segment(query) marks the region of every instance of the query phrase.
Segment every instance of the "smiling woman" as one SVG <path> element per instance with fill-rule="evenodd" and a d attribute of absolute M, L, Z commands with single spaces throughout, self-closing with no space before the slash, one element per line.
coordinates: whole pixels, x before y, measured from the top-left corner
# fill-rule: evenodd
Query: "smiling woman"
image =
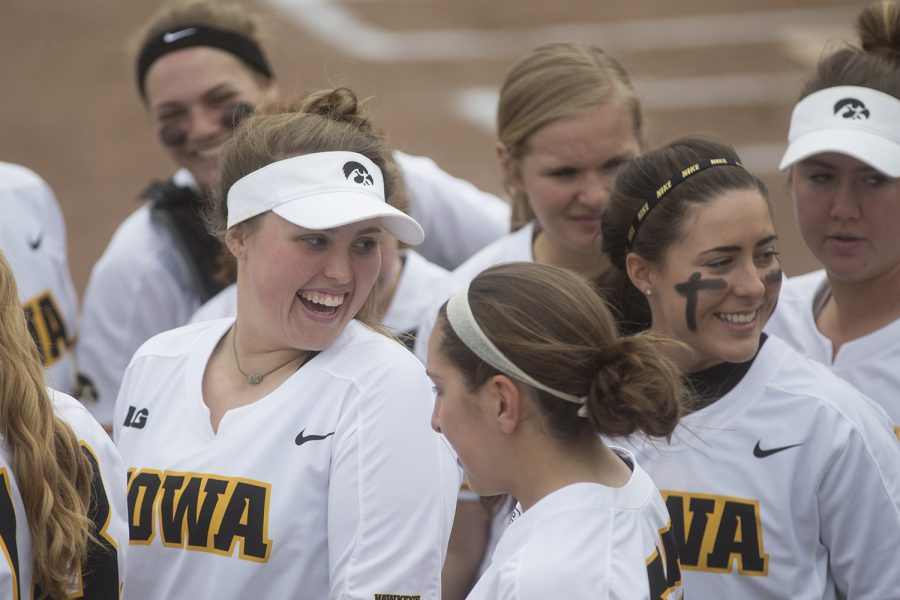
<path fill-rule="evenodd" d="M 460 476 L 442 439 L 427 427 L 432 398 L 424 368 L 403 346 L 374 328 L 375 286 L 381 262 L 380 242 L 388 235 L 413 246 L 424 239 L 420 224 L 385 200 L 398 191 L 388 152 L 349 89 L 315 92 L 296 107 L 271 107 L 246 120 L 223 149 L 220 182 L 209 216 L 210 228 L 223 238 L 237 262 L 237 317 L 202 322 L 155 336 L 138 351 L 126 372 L 116 407 L 115 438 L 133 475 L 129 483 L 134 568 L 128 571 L 124 593 L 133 598 L 192 597 L 369 598 L 376 597 L 439 597 L 441 570 Z M 170 524 L 172 511 L 206 516 L 152 533 L 156 518 Z M 154 500 L 158 490 L 178 489 L 178 499 Z M 136 410 L 144 411 L 143 421 L 131 420 Z M 202 484 L 206 500 L 197 495 Z"/>
<path fill-rule="evenodd" d="M 600 285 L 621 316 L 621 329 L 632 333 L 650 329 L 685 343 L 664 348 L 685 374 L 698 399 L 669 440 L 631 437 L 619 442 L 631 448 L 665 497 L 684 569 L 685 587 L 694 598 L 887 598 L 900 586 L 900 576 L 892 566 L 900 533 L 900 452 L 886 414 L 844 380 L 762 331 L 777 302 L 782 276 L 777 254 L 777 241 L 764 185 L 743 167 L 731 147 L 705 140 L 683 139 L 642 156 L 620 171 L 603 222 L 603 245 L 613 266 Z"/>
<path fill-rule="evenodd" d="M 122 375 L 134 351 L 153 334 L 185 324 L 196 309 L 229 283 L 221 275 L 222 244 L 207 232 L 200 217 L 205 200 L 216 181 L 222 145 L 231 135 L 236 125 L 258 105 L 274 99 L 279 89 L 261 46 L 260 19 L 238 4 L 208 0 L 184 0 L 164 5 L 136 37 L 135 68 L 137 91 L 163 148 L 179 169 L 169 180 L 152 182 L 140 196 L 148 200 L 122 223 L 93 270 L 84 295 L 82 329 L 76 350 L 79 373 L 79 397 L 100 422 L 109 426 Z"/>

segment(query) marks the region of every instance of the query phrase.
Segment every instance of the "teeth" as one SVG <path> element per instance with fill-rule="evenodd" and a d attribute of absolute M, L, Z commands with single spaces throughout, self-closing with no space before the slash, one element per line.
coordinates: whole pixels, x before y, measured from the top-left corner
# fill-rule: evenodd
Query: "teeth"
<path fill-rule="evenodd" d="M 196 155 L 202 158 L 215 158 L 219 156 L 220 146 L 216 146 L 216 147 L 208 149 L 196 151 Z"/>
<path fill-rule="evenodd" d="M 301 298 L 313 303 L 329 307 L 338 307 L 344 302 L 344 295 L 342 294 L 337 295 L 320 292 L 301 292 L 300 294 Z"/>
<path fill-rule="evenodd" d="M 733 324 L 747 324 L 751 322 L 756 318 L 758 311 L 756 310 L 749 313 L 717 313 L 716 316 L 720 319 Z"/>

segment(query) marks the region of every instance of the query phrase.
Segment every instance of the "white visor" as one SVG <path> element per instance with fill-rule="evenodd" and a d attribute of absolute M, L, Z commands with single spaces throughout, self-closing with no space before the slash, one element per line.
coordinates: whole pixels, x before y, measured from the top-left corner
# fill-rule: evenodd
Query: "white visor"
<path fill-rule="evenodd" d="M 378 218 L 385 229 L 400 241 L 410 245 L 419 245 L 424 239 L 423 229 L 414 219 L 386 203 L 382 172 L 370 159 L 358 153 L 335 151 L 302 155 L 272 163 L 243 177 L 233 184 L 227 195 L 228 217 L 227 228 L 270 210 L 292 223 L 307 229 L 324 230 L 371 219 Z"/>
<path fill-rule="evenodd" d="M 811 94 L 799 102 L 793 110 L 789 134 L 789 144 L 779 168 L 783 170 L 796 163 L 819 153 L 830 152 L 845 154 L 865 163 L 889 177 L 900 177 L 900 100 L 882 92 L 868 88 L 853 86 L 841 86 L 824 89 Z"/>

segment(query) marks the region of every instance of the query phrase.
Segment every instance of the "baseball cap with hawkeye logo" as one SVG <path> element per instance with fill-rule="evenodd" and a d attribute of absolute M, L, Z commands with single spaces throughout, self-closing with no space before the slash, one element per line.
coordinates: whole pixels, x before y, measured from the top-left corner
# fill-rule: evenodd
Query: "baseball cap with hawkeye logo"
<path fill-rule="evenodd" d="M 324 230 L 371 219 L 378 218 L 385 229 L 400 241 L 410 245 L 420 244 L 424 239 L 424 231 L 417 221 L 385 202 L 382 171 L 370 159 L 358 153 L 338 151 L 301 155 L 272 163 L 245 176 L 233 184 L 227 195 L 228 217 L 227 228 L 270 210 L 294 224 L 307 229 Z"/>
<path fill-rule="evenodd" d="M 835 152 L 851 156 L 867 164 L 890 177 L 900 177 L 900 100 L 892 96 L 870 88 L 854 86 L 838 86 L 817 91 L 803 99 L 794 107 L 789 134 L 789 145 L 780 165 L 782 170 L 813 155 L 826 152 Z"/>

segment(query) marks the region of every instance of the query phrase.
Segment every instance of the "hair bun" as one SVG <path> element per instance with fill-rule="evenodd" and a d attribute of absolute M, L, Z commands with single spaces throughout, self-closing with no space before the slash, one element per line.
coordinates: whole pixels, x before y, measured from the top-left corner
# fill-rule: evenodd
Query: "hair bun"
<path fill-rule="evenodd" d="M 351 89 L 344 87 L 313 92 L 301 101 L 298 111 L 302 112 L 320 115 L 330 120 L 347 123 L 366 131 L 372 131 L 372 126 L 367 115 L 356 95 Z"/>
<path fill-rule="evenodd" d="M 619 338 L 600 350 L 599 361 L 601 365 L 590 386 L 588 406 L 588 417 L 595 430 L 611 436 L 628 436 L 640 430 L 651 436 L 668 437 L 676 426 L 681 415 L 684 392 L 677 367 L 659 352 L 659 347 L 678 343 L 656 334 L 646 332 L 629 337 Z"/>
<path fill-rule="evenodd" d="M 862 49 L 868 52 L 892 55 L 896 59 L 900 59 L 900 3 L 892 0 L 882 0 L 868 5 L 859 15 L 856 22 L 856 29 Z"/>

